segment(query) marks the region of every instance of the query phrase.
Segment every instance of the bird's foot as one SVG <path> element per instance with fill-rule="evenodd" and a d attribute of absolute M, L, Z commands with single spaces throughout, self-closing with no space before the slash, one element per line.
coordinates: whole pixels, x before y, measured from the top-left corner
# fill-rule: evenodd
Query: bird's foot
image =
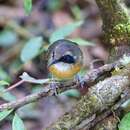
<path fill-rule="evenodd" d="M 51 82 L 53 83 L 50 83 L 50 87 L 54 93 L 54 96 L 57 96 L 58 95 L 57 90 L 58 87 L 56 83 L 55 82 Z"/>
<path fill-rule="evenodd" d="M 84 87 L 85 81 L 84 83 L 83 77 L 82 77 L 78 75 L 75 77 L 75 78 L 78 85 L 82 88 L 84 88 Z"/>

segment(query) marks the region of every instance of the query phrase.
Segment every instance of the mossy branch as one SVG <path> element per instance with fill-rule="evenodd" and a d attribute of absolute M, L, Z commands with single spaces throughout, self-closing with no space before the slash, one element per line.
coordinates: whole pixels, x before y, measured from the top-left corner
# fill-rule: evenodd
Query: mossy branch
<path fill-rule="evenodd" d="M 100 10 L 101 15 L 103 22 L 103 30 L 105 34 L 105 40 L 107 43 L 111 43 L 113 45 L 121 44 L 121 43 L 125 44 L 124 43 L 128 44 L 128 41 L 130 41 L 130 23 L 126 8 L 125 7 L 123 3 L 123 2 L 120 1 L 122 0 L 96 0 L 96 2 Z"/>
<path fill-rule="evenodd" d="M 107 109 L 114 104 L 114 102 L 118 99 L 121 94 L 130 84 L 130 82 L 128 76 L 123 76 L 119 75 L 121 76 L 113 76 L 110 78 L 105 79 L 105 80 L 100 82 L 91 88 L 89 90 L 87 94 L 87 95 L 81 97 L 81 99 L 77 102 L 75 107 L 72 110 L 72 111 L 66 114 L 53 125 L 49 128 L 45 129 L 48 130 L 78 130 L 77 125 L 79 124 L 88 117 L 92 116 L 95 112 L 95 114 L 100 111 L 100 112 L 106 109 Z"/>

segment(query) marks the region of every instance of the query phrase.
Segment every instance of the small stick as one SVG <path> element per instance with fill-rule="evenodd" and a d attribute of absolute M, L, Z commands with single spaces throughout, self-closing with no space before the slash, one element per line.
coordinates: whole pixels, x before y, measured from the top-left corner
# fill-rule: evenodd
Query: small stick
<path fill-rule="evenodd" d="M 7 92 L 15 88 L 25 82 L 24 80 L 21 80 L 16 83 L 12 85 L 8 88 L 3 91 L 3 93 Z"/>

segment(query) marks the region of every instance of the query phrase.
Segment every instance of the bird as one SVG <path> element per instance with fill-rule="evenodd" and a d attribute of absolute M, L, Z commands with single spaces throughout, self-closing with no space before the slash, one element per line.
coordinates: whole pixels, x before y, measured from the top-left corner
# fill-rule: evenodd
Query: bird
<path fill-rule="evenodd" d="M 81 69 L 83 65 L 83 56 L 82 52 L 77 43 L 73 42 L 69 40 L 64 39 L 60 39 L 51 44 L 48 49 L 48 55 L 47 53 L 48 60 L 47 67 L 51 75 L 56 78 L 62 81 L 64 80 L 65 81 L 71 79 L 73 79 L 78 73 Z"/>

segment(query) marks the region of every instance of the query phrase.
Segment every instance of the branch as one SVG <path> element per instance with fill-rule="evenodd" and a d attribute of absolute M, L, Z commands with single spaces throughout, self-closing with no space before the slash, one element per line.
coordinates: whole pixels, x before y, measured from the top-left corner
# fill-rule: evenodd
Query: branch
<path fill-rule="evenodd" d="M 44 97 L 46 97 L 52 95 L 53 93 L 52 89 L 45 87 L 47 88 L 42 89 L 44 90 L 38 93 L 32 94 L 21 99 L 19 99 L 15 101 L 13 101 L 9 103 L 7 103 L 0 105 L 0 111 L 2 111 L 8 109 L 14 109 L 18 108 L 27 104 L 38 100 Z"/>
<path fill-rule="evenodd" d="M 38 93 L 27 96 L 21 99 L 16 99 L 18 100 L 8 103 L 7 103 L 0 105 L 0 111 L 2 111 L 6 109 L 15 109 L 20 107 L 24 105 L 37 100 L 41 98 L 46 97 L 49 95 L 53 95 L 54 93 L 54 91 L 52 91 L 52 87 L 51 89 L 49 85 L 45 86 L 44 85 L 43 91 L 42 91 Z M 99 68 L 91 70 L 91 71 L 86 74 L 83 81 L 84 83 L 84 87 L 88 87 L 92 85 L 93 84 L 95 84 L 100 77 L 108 72 L 110 72 L 116 68 L 116 67 L 120 68 L 122 67 L 122 63 L 119 61 L 116 62 L 111 64 L 107 64 Z M 74 88 L 75 88 L 79 85 L 76 84 L 76 82 L 73 82 L 67 86 L 61 85 L 60 85 L 58 90 L 61 92 L 67 89 Z"/>
<path fill-rule="evenodd" d="M 114 111 L 118 111 L 118 113 L 122 111 L 121 106 L 123 103 L 129 99 L 130 99 L 130 94 L 127 95 L 122 98 L 113 106 L 109 109 L 104 112 L 96 117 L 92 120 L 91 120 L 88 122 L 84 121 L 86 122 L 83 121 L 79 124 L 75 130 L 90 130 L 88 129 L 92 128 L 98 123 L 104 119 L 108 116 L 112 114 L 113 114 Z"/>
<path fill-rule="evenodd" d="M 70 130 L 75 130 L 78 124 L 83 121 L 86 117 L 90 117 L 91 116 L 95 113 L 100 111 L 101 112 L 104 110 L 109 109 L 120 96 L 123 91 L 130 85 L 130 80 L 128 76 L 126 76 L 116 75 L 99 82 L 100 83 L 98 83 L 90 88 L 89 89 L 87 94 L 81 97 L 82 98 L 78 101 L 76 103 L 75 107 L 68 113 L 67 113 L 61 117 L 58 121 L 48 128 L 45 130 L 61 130 L 65 129 Z M 129 72 L 130 74 L 130 71 Z"/>

